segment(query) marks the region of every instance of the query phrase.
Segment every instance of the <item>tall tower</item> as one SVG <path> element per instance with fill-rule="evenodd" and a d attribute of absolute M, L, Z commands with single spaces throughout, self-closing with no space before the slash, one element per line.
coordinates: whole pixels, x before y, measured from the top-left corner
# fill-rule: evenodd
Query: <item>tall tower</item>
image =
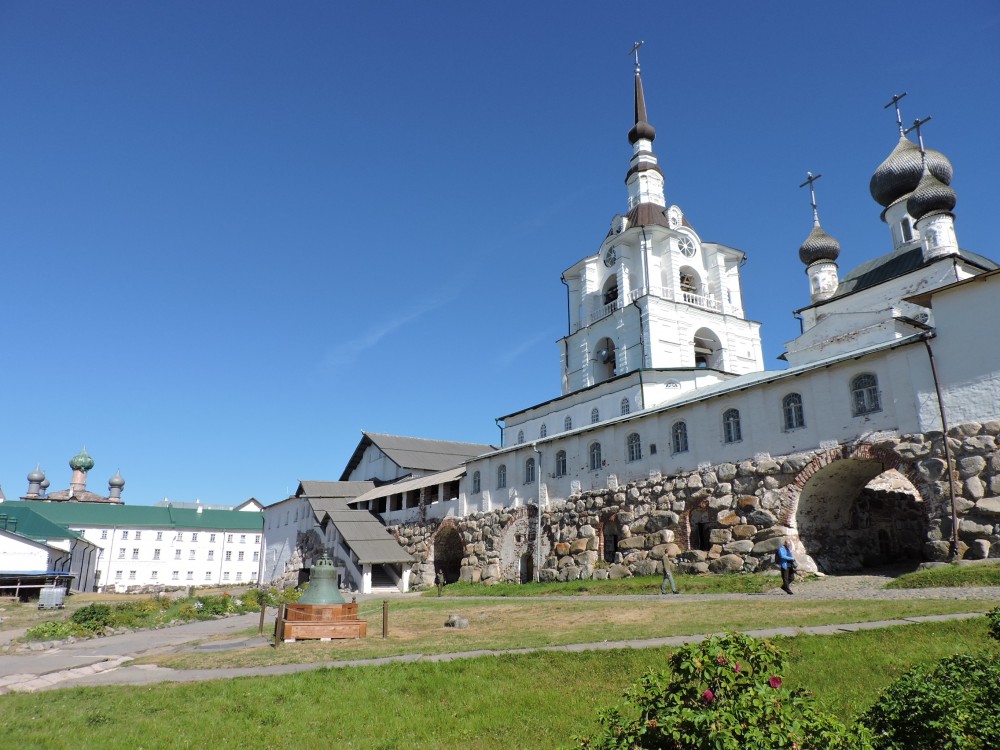
<path fill-rule="evenodd" d="M 657 133 L 649 122 L 638 57 L 639 43 L 634 47 L 634 121 L 627 138 L 633 149 L 625 179 L 628 200 L 626 214 L 614 216 L 597 253 L 583 258 L 562 274 L 569 294 L 570 330 L 560 343 L 564 395 L 639 369 L 674 370 L 681 376 L 696 370 L 712 371 L 720 378 L 764 369 L 758 324 L 744 318 L 739 269 L 746 256 L 741 251 L 719 244 L 703 242 L 678 206 L 666 204 L 663 172 L 652 147 Z"/>

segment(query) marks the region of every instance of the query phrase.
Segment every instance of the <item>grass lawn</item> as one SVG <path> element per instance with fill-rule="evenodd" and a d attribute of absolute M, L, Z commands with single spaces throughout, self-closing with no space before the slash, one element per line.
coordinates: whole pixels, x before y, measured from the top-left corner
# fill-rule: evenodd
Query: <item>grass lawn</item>
<path fill-rule="evenodd" d="M 448 584 L 444 589 L 444 596 L 465 596 L 524 597 L 553 596 L 659 594 L 663 576 L 638 576 L 614 580 L 580 580 L 568 582 L 560 582 L 512 584 L 504 583 L 490 585 L 459 583 Z M 733 574 L 691 575 L 679 574 L 674 576 L 678 588 L 684 594 L 761 593 L 780 587 L 780 576 L 763 574 Z M 422 594 L 426 597 L 437 597 L 437 589 L 430 589 Z"/>
<path fill-rule="evenodd" d="M 245 667 L 287 663 L 319 663 L 344 659 L 367 658 L 413 653 L 429 654 L 490 649 L 513 649 L 566 644 L 651 638 L 770 627 L 856 622 L 958 612 L 985 612 L 997 602 L 953 600 L 800 600 L 793 597 L 764 596 L 736 602 L 729 600 L 691 601 L 667 596 L 633 600 L 589 600 L 582 597 L 551 600 L 518 599 L 443 600 L 418 598 L 392 604 L 388 640 L 380 637 L 380 602 L 362 602 L 361 616 L 370 622 L 368 639 L 321 643 L 315 641 L 221 652 L 189 652 L 171 655 L 150 655 L 137 661 L 179 668 Z M 467 629 L 443 628 L 443 623 L 452 612 L 468 618 L 470 625 Z"/>
<path fill-rule="evenodd" d="M 550 653 L 483 658 L 441 664 L 417 663 L 317 671 L 279 677 L 118 688 L 81 688 L 34 694 L 0 696 L 0 737 L 8 737 L 21 750 L 59 750 L 82 747 L 146 749 L 224 746 L 257 749 L 338 747 L 377 750 L 420 748 L 451 749 L 552 748 L 568 744 L 572 734 L 592 734 L 596 728 L 596 710 L 617 702 L 623 689 L 647 670 L 665 665 L 667 649 L 625 650 L 576 654 Z M 879 631 L 778 640 L 791 657 L 784 676 L 790 685 L 815 690 L 824 707 L 848 719 L 875 700 L 880 690 L 908 666 L 932 661 L 949 654 L 990 647 L 983 618 L 969 621 L 912 625 Z"/>
<path fill-rule="evenodd" d="M 910 589 L 942 587 L 1000 586 L 1000 559 L 995 564 L 991 562 L 974 565 L 950 565 L 946 567 L 934 568 L 901 575 L 884 586 L 889 589 Z"/>

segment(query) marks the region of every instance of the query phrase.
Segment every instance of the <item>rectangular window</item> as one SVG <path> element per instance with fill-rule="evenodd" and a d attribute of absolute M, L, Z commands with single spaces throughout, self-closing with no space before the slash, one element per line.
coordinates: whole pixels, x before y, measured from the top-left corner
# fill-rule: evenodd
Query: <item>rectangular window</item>
<path fill-rule="evenodd" d="M 172 580 L 179 580 L 179 571 L 173 571 L 172 573 L 172 577 L 171 575 Z"/>
<path fill-rule="evenodd" d="M 139 558 L 139 548 L 133 548 L 132 553 L 132 559 L 134 560 Z"/>
<path fill-rule="evenodd" d="M 123 575 L 123 571 L 119 570 L 115 570 L 115 580 L 121 580 Z"/>
<path fill-rule="evenodd" d="M 241 551 L 238 554 L 238 561 L 244 561 L 245 552 Z"/>
<path fill-rule="evenodd" d="M 254 544 L 259 544 L 261 539 L 261 536 L 259 535 L 255 535 L 254 542 Z"/>
<path fill-rule="evenodd" d="M 181 532 L 177 532 L 175 537 L 175 541 L 180 542 L 184 541 L 183 540 L 183 533 Z"/>
<path fill-rule="evenodd" d="M 163 533 L 164 532 L 160 531 L 156 533 L 156 541 L 162 541 L 163 539 Z"/>
<path fill-rule="evenodd" d="M 141 531 L 136 531 L 135 536 L 135 540 L 138 541 L 141 539 Z"/>
<path fill-rule="evenodd" d="M 235 578 L 237 581 L 241 581 L 242 579 L 242 572 L 237 572 Z"/>
<path fill-rule="evenodd" d="M 210 561 L 214 560 L 214 550 L 209 550 L 208 553 L 207 559 Z"/>
<path fill-rule="evenodd" d="M 155 581 L 158 577 L 158 571 L 154 570 L 153 570 L 150 575 L 150 579 Z"/>
<path fill-rule="evenodd" d="M 135 580 L 136 576 L 136 571 L 132 570 L 130 571 L 129 572 L 129 580 Z"/>
<path fill-rule="evenodd" d="M 223 581 L 227 581 L 230 580 L 230 573 L 228 572 L 224 572 L 223 575 Z"/>
<path fill-rule="evenodd" d="M 211 543 L 215 543 L 216 541 L 216 535 L 215 533 L 211 533 L 209 538 L 209 542 Z"/>
<path fill-rule="evenodd" d="M 175 560 L 177 560 L 181 559 L 182 552 L 180 549 L 176 549 L 175 552 Z"/>
<path fill-rule="evenodd" d="M 234 535 L 232 534 L 228 534 L 227 537 L 227 543 L 232 543 L 233 541 Z"/>
<path fill-rule="evenodd" d="M 205 575 L 205 580 L 207 581 L 211 581 L 211 575 L 212 575 L 210 571 L 207 571 Z"/>
<path fill-rule="evenodd" d="M 252 581 L 256 581 L 257 579 L 257 573 L 255 572 L 251 572 L 251 579 Z"/>
<path fill-rule="evenodd" d="M 121 534 L 121 539 L 126 541 L 129 537 L 129 533 L 127 530 L 123 530 Z"/>
<path fill-rule="evenodd" d="M 194 572 L 192 571 L 188 571 L 186 576 L 186 580 L 193 580 L 194 578 Z"/>
<path fill-rule="evenodd" d="M 190 560 L 194 560 L 196 555 L 196 550 L 193 549 L 189 551 L 189 558 Z"/>
<path fill-rule="evenodd" d="M 106 529 L 101 531 L 100 539 L 105 540 L 108 538 L 108 529 L 107 531 Z"/>
<path fill-rule="evenodd" d="M 240 543 L 242 544 L 246 543 L 246 541 L 247 535 L 243 534 L 241 534 L 240 537 Z"/>
<path fill-rule="evenodd" d="M 154 549 L 153 558 L 155 560 L 159 560 L 160 558 L 161 550 L 159 549 Z"/>
<path fill-rule="evenodd" d="M 126 549 L 124 548 L 119 548 L 118 559 L 124 559 L 126 555 Z"/>
<path fill-rule="evenodd" d="M 191 535 L 191 542 L 197 542 L 198 538 L 198 533 L 194 531 Z"/>
<path fill-rule="evenodd" d="M 259 552 L 254 552 L 253 555 L 253 560 L 254 562 L 258 562 L 259 560 Z"/>
<path fill-rule="evenodd" d="M 231 551 L 226 551 L 225 554 L 225 561 L 231 561 L 232 553 Z"/>

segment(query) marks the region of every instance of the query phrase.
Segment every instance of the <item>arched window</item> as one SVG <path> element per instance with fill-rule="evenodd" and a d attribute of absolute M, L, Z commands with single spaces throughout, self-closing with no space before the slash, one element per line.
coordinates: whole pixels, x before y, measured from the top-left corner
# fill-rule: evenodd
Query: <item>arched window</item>
<path fill-rule="evenodd" d="M 591 416 L 591 424 L 594 424 L 600 421 L 599 411 L 596 407 L 591 410 L 590 418 Z"/>
<path fill-rule="evenodd" d="M 497 488 L 502 489 L 506 488 L 506 468 L 505 464 L 501 464 L 497 470 Z"/>
<path fill-rule="evenodd" d="M 627 452 L 627 460 L 631 462 L 640 460 L 642 458 L 641 445 L 641 439 L 638 433 L 632 433 L 628 435 L 626 442 Z"/>
<path fill-rule="evenodd" d="M 539 432 L 539 437 L 544 439 L 547 435 L 547 426 L 544 422 L 540 427 Z"/>
<path fill-rule="evenodd" d="M 524 484 L 532 484 L 535 480 L 535 458 L 527 458 L 524 464 Z"/>
<path fill-rule="evenodd" d="M 589 450 L 589 455 L 590 471 L 599 471 L 602 467 L 602 460 L 600 443 L 596 442 L 590 445 Z"/>
<path fill-rule="evenodd" d="M 729 443 L 734 443 L 742 440 L 741 426 L 739 410 L 735 409 L 729 409 L 724 412 L 723 416 L 724 438 L 724 442 Z"/>
<path fill-rule="evenodd" d="M 564 431 L 568 431 L 572 429 L 573 425 L 571 416 L 566 416 L 564 420 Z"/>
<path fill-rule="evenodd" d="M 517 437 L 517 443 L 521 445 L 524 441 L 524 431 L 519 429 Z"/>
<path fill-rule="evenodd" d="M 671 431 L 672 453 L 682 453 L 688 451 L 688 437 L 686 425 L 685 421 L 678 421 L 672 426 Z"/>
<path fill-rule="evenodd" d="M 628 415 L 630 412 L 630 403 L 628 397 L 621 399 L 620 407 L 620 411 L 621 415 Z"/>
<path fill-rule="evenodd" d="M 565 476 L 567 472 L 566 468 L 567 464 L 566 457 L 566 451 L 561 450 L 556 453 L 555 460 L 555 477 L 561 477 Z"/>
<path fill-rule="evenodd" d="M 881 409 L 877 377 L 873 374 L 862 374 L 854 378 L 851 382 L 851 387 L 854 416 L 858 416 L 880 411 Z"/>
<path fill-rule="evenodd" d="M 481 490 L 481 476 L 480 471 L 475 471 L 472 478 L 472 494 L 479 494 Z"/>
<path fill-rule="evenodd" d="M 784 421 L 784 428 L 786 431 L 804 427 L 804 418 L 801 394 L 796 393 L 792 393 L 787 395 L 783 398 L 782 405 Z"/>

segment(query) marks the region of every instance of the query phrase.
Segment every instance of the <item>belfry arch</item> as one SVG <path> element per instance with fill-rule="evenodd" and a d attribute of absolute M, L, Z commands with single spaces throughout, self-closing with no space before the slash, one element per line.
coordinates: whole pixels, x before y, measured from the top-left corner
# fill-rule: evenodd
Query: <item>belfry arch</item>
<path fill-rule="evenodd" d="M 840 572 L 923 559 L 923 544 L 927 537 L 930 488 L 918 480 L 923 492 L 914 481 L 912 467 L 889 450 L 865 444 L 849 450 L 847 446 L 817 456 L 796 478 L 784 503 L 781 522 L 798 533 L 799 553 L 804 552 L 820 571 Z"/>

